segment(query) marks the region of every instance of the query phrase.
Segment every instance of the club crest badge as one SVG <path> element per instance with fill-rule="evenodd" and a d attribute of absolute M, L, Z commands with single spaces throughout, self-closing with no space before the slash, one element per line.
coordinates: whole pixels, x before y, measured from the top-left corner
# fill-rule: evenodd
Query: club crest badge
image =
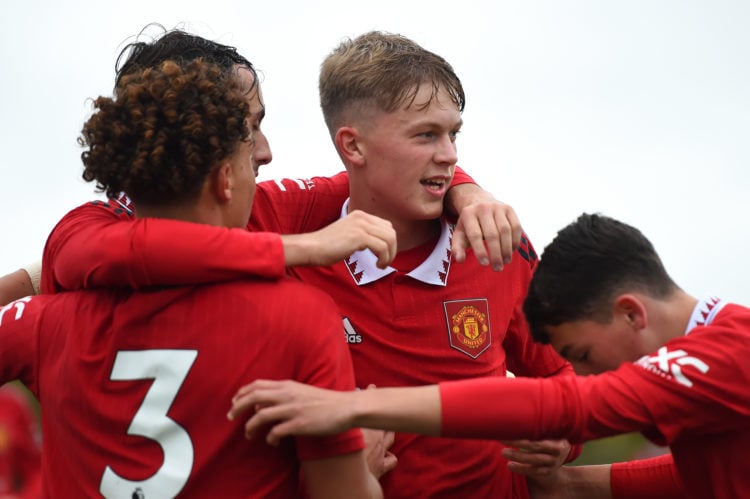
<path fill-rule="evenodd" d="M 444 302 L 444 309 L 446 317 L 451 347 L 460 351 L 473 358 L 478 358 L 491 344 L 492 340 L 487 299 L 473 299 L 469 300 L 457 300 Z"/>

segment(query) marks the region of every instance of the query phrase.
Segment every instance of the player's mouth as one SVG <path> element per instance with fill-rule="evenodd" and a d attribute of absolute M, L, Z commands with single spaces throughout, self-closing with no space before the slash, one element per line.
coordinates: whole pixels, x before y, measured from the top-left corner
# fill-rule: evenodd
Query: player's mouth
<path fill-rule="evenodd" d="M 448 179 L 445 177 L 430 177 L 432 178 L 423 179 L 419 182 L 424 186 L 426 190 L 433 194 L 438 195 L 442 195 L 446 190 L 448 183 Z"/>

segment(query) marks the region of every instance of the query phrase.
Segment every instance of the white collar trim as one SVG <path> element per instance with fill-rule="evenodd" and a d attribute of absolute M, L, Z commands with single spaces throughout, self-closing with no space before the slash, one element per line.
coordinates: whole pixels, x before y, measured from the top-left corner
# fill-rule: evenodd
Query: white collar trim
<path fill-rule="evenodd" d="M 441 235 L 431 254 L 417 267 L 411 271 L 407 275 L 424 283 L 439 286 L 446 286 L 451 262 L 451 244 L 454 226 L 443 219 L 441 223 Z M 377 258 L 368 248 L 354 253 L 343 261 L 356 284 L 360 286 L 376 281 L 396 271 L 393 267 L 389 266 L 383 269 L 377 267 Z M 342 207 L 341 218 L 347 216 L 349 200 L 348 198 Z"/>
<path fill-rule="evenodd" d="M 714 297 L 700 299 L 694 308 L 690 318 L 690 320 L 684 334 L 687 335 L 696 327 L 709 325 L 722 308 L 727 304 L 718 298 Z"/>

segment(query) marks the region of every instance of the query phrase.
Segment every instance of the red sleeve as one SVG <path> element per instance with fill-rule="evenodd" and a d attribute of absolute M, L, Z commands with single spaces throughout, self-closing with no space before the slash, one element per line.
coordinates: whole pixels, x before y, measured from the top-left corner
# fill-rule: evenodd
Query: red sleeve
<path fill-rule="evenodd" d="M 626 364 L 615 371 L 593 376 L 558 376 L 547 378 L 519 378 L 511 379 L 494 377 L 441 383 L 442 421 L 442 435 L 463 438 L 517 439 L 566 438 L 573 443 L 635 431 L 649 431 L 657 427 L 652 413 L 642 399 L 644 387 Z"/>
<path fill-rule="evenodd" d="M 451 187 L 456 186 L 461 184 L 470 183 L 476 184 L 473 178 L 466 173 L 463 169 L 458 166 L 456 166 L 453 179 L 451 183 Z"/>
<path fill-rule="evenodd" d="M 261 182 L 257 186 L 254 204 L 248 227 L 251 231 L 260 230 L 278 232 L 282 234 L 297 234 L 315 231 L 328 225 L 338 219 L 343 205 L 349 195 L 348 175 L 345 171 L 331 177 L 313 177 L 309 179 L 287 179 Z"/>
<path fill-rule="evenodd" d="M 610 473 L 611 491 L 613 499 L 626 499 L 635 497 L 645 499 L 681 499 L 687 495 L 678 476 L 671 453 L 656 457 L 635 461 L 612 464 Z"/>
<path fill-rule="evenodd" d="M 295 234 L 316 231 L 339 219 L 344 202 L 349 196 L 349 180 L 346 172 L 341 172 L 331 177 L 314 177 L 307 179 L 286 179 L 260 182 L 257 186 L 254 205 L 248 229 L 278 232 L 282 234 Z M 451 186 L 467 183 L 475 183 L 473 179 L 457 166 Z"/>
<path fill-rule="evenodd" d="M 53 230 L 46 244 L 43 256 L 42 293 L 48 293 L 81 288 L 126 286 L 137 288 L 158 284 L 178 285 L 226 280 L 246 275 L 277 278 L 285 274 L 283 246 L 279 234 L 265 233 L 249 233 L 242 229 L 230 229 L 173 220 L 152 218 L 134 219 L 133 214 L 115 202 L 94 201 L 81 206 L 68 213 Z"/>

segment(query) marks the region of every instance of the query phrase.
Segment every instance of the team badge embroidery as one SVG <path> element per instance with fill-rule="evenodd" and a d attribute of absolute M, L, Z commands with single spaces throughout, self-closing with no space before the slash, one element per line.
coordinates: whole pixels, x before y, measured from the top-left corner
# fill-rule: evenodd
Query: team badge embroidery
<path fill-rule="evenodd" d="M 443 302 L 449 334 L 449 339 L 451 347 L 464 353 L 472 358 L 476 358 L 489 348 L 492 342 L 488 305 L 487 299 L 472 299 L 468 300 L 456 300 Z"/>

